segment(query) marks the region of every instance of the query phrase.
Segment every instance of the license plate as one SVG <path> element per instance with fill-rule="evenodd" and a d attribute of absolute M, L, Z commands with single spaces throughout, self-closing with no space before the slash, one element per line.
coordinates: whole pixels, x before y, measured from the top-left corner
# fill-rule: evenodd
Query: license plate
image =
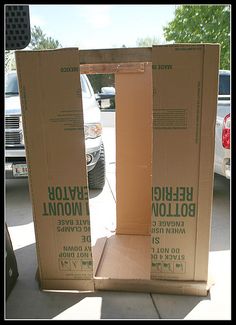
<path fill-rule="evenodd" d="M 101 102 L 101 108 L 105 108 L 103 109 L 108 108 L 109 108 L 111 104 L 110 101 L 110 99 L 102 99 Z"/>
<path fill-rule="evenodd" d="M 28 172 L 27 165 L 25 164 L 16 164 L 14 165 L 13 166 L 13 176 L 16 177 L 21 177 L 28 176 Z"/>

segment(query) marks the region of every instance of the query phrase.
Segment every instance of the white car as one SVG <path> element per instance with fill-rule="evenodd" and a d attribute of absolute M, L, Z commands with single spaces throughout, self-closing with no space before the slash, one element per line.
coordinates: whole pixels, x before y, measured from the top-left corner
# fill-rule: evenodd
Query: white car
<path fill-rule="evenodd" d="M 5 166 L 6 178 L 17 178 L 28 177 L 24 140 L 21 111 L 17 75 L 16 71 L 12 71 L 7 73 L 5 81 L 5 161 L 6 159 Z M 101 115 L 98 103 L 96 101 L 94 92 L 87 76 L 81 73 L 81 84 L 84 115 L 85 142 L 87 165 L 89 189 L 102 189 L 105 183 L 105 158 L 104 147 L 102 139 L 102 134 Z"/>
<path fill-rule="evenodd" d="M 214 172 L 223 176 L 230 180 L 231 174 L 231 139 L 230 135 L 231 121 L 231 111 L 230 88 L 230 70 L 219 70 L 219 88 L 217 110 L 217 114 L 215 134 L 215 147 L 214 168 Z"/>

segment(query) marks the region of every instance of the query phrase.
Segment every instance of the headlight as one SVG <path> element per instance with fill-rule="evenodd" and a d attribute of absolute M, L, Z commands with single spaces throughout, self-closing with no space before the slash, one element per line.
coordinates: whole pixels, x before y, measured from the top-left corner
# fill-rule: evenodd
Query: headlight
<path fill-rule="evenodd" d="M 89 138 L 93 139 L 98 137 L 101 136 L 102 132 L 102 125 L 99 123 L 95 123 L 97 124 L 85 124 L 85 128 L 84 126 L 85 132 L 85 139 L 89 139 Z"/>

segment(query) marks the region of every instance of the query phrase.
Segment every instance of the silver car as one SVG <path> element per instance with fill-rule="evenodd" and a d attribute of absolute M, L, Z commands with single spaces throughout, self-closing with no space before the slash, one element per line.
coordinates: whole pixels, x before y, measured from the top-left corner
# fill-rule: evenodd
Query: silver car
<path fill-rule="evenodd" d="M 5 164 L 6 178 L 17 178 L 28 177 L 23 129 L 17 75 L 16 71 L 12 71 L 7 73 L 5 81 Z M 81 73 L 81 83 L 84 118 L 85 142 L 87 166 L 89 189 L 102 189 L 105 183 L 105 158 L 104 147 L 102 139 L 102 134 L 101 115 L 98 103 L 96 101 L 94 92 L 87 76 Z"/>

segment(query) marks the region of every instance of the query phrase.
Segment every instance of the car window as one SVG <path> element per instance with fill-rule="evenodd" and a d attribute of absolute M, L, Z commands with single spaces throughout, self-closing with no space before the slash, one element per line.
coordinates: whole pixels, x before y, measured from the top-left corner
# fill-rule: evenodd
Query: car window
<path fill-rule="evenodd" d="M 222 74 L 220 74 L 219 77 L 219 95 L 230 95 L 230 75 Z"/>
<path fill-rule="evenodd" d="M 5 93 L 8 94 L 18 94 L 19 92 L 18 85 L 17 74 L 15 73 L 9 73 L 6 75 L 5 84 Z M 87 98 L 91 97 L 91 93 L 89 87 L 88 87 L 86 79 L 81 76 L 80 80 L 81 80 L 82 95 Z"/>
<path fill-rule="evenodd" d="M 17 74 L 15 73 L 10 73 L 6 75 L 5 84 L 5 93 L 8 94 L 18 94 L 19 92 L 17 78 Z"/>

